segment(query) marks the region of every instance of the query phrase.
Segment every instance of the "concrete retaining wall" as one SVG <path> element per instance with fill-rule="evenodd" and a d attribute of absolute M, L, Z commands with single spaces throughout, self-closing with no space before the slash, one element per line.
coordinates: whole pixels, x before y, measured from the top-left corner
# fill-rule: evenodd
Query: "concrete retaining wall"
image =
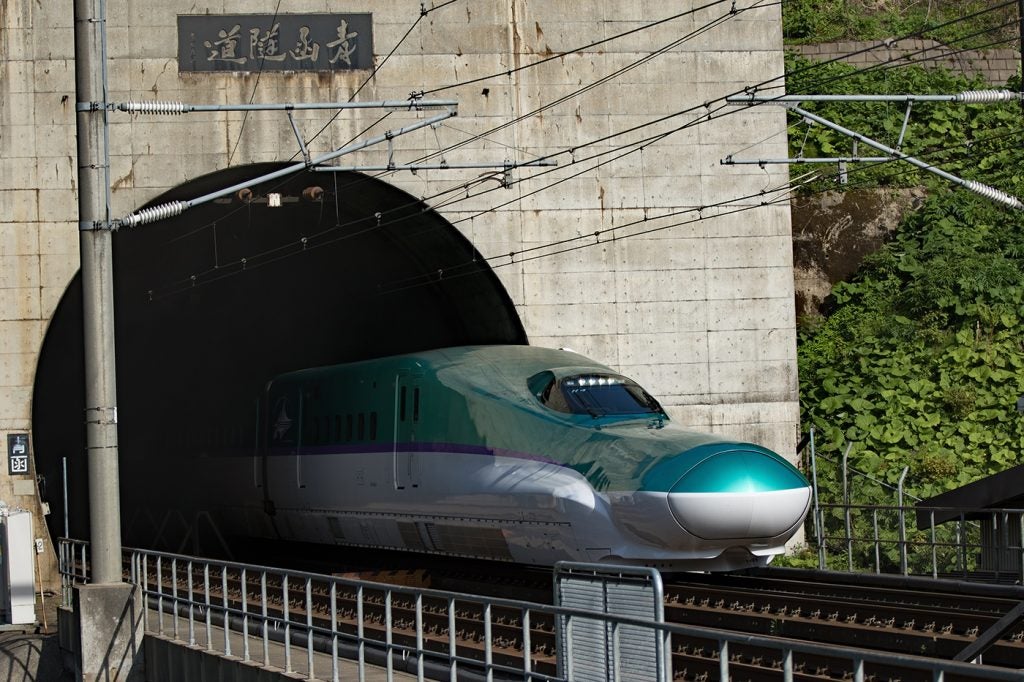
<path fill-rule="evenodd" d="M 717 99 L 783 73 L 780 7 L 743 0 L 686 13 L 700 3 L 528 1 L 442 3 L 423 17 L 415 0 L 367 3 L 292 0 L 288 13 L 373 12 L 375 73 L 357 99 L 404 99 L 413 91 L 443 89 L 428 95 L 459 100 L 459 118 L 395 141 L 399 163 L 462 143 L 443 155 L 448 162 L 524 160 L 558 152 L 559 168 L 539 179 L 481 195 L 459 189 L 441 210 L 493 261 L 535 345 L 573 348 L 632 376 L 651 390 L 684 424 L 759 442 L 789 454 L 797 441 L 798 414 L 790 211 L 787 203 L 763 205 L 761 191 L 785 184 L 785 167 L 722 166 L 721 159 L 740 150 L 766 157 L 786 155 L 785 113 L 775 107 L 718 110 Z M 78 266 L 72 3 L 5 0 L 0 11 L 0 434 L 32 431 L 33 374 L 49 318 Z M 186 74 L 177 68 L 177 15 L 273 13 L 275 4 L 235 0 L 119 0 L 108 3 L 110 98 L 115 101 L 153 99 L 221 103 L 345 100 L 369 77 L 368 70 L 334 74 L 291 72 Z M 231 165 L 292 158 L 299 148 L 283 113 L 216 113 L 160 118 L 111 114 L 112 214 L 120 217 L 189 178 Z M 377 126 L 379 112 L 344 113 L 310 144 L 314 154 L 345 143 L 365 130 L 374 135 L 412 119 L 397 113 Z M 393 173 L 388 180 L 417 196 L 429 197 L 479 180 L 480 170 Z M 32 472 L 25 476 L 0 476 L 0 499 L 37 510 Z M 503 256 L 567 238 L 586 248 L 533 260 Z M 309 139 L 325 125 L 330 114 L 296 114 L 297 123 Z M 613 160 L 623 144 L 661 134 L 643 150 Z M 385 153 L 380 148 L 348 159 L 355 163 L 381 163 Z M 643 29 L 646 24 L 682 13 L 677 18 Z M 513 178 L 529 177 L 534 171 L 516 170 Z"/>
<path fill-rule="evenodd" d="M 265 669 L 251 662 L 246 662 L 234 657 L 227 657 L 152 634 L 147 634 L 143 641 L 146 664 L 146 682 L 176 682 L 180 680 L 188 680 L 196 682 L 282 682 L 302 679 L 298 676 Z"/>
<path fill-rule="evenodd" d="M 809 58 L 822 61 L 836 59 L 861 67 L 880 64 L 901 63 L 892 60 L 905 59 L 926 68 L 945 68 L 970 76 L 981 76 L 994 85 L 1005 85 L 1007 79 L 1019 72 L 1021 61 L 1020 52 L 1013 49 L 973 50 L 961 51 L 930 40 L 908 39 L 881 46 L 876 42 L 849 41 L 809 45 L 791 46 L 787 48 L 796 51 Z"/>

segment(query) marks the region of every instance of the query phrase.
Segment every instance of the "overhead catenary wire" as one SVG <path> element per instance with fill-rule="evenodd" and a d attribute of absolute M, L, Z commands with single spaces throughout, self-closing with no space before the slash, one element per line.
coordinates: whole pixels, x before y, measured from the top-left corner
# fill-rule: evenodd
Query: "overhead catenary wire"
<path fill-rule="evenodd" d="M 238 135 L 232 148 L 226 165 L 230 166 L 236 151 L 241 141 L 244 130 L 249 116 L 249 112 L 245 111 Z M 261 56 L 259 67 L 257 74 L 249 100 L 249 105 L 254 102 L 264 68 L 265 62 L 267 56 L 265 52 Z M 268 32 L 273 29 L 280 11 L 280 8 L 283 0 L 278 1 L 268 28 Z"/>
<path fill-rule="evenodd" d="M 714 0 L 705 4 L 643 25 L 575 48 L 545 57 L 527 64 L 497 72 L 488 75 L 460 81 L 424 90 L 420 92 L 425 95 L 492 80 L 502 77 L 508 77 L 528 69 L 536 68 L 550 62 L 559 60 L 573 54 L 578 54 L 597 47 L 682 18 L 696 14 L 722 4 L 730 3 L 734 4 L 736 0 Z"/>
<path fill-rule="evenodd" d="M 697 207 L 688 207 L 663 215 L 648 217 L 592 234 L 585 234 L 532 247 L 507 254 L 496 254 L 484 258 L 494 270 L 548 257 L 559 256 L 576 251 L 627 240 L 698 222 L 788 202 L 790 193 L 813 183 L 818 178 L 813 178 L 788 187 L 732 199 L 713 205 Z M 432 284 L 438 280 L 434 274 L 411 277 L 387 283 L 380 288 L 388 293 L 394 293 Z M 688 213 L 697 213 L 698 217 L 624 234 L 616 234 L 620 230 Z M 771 199 L 762 199 L 759 203 L 737 206 L 722 212 L 706 215 L 711 209 L 721 208 L 738 201 L 743 201 L 771 194 L 781 195 Z M 479 273 L 464 271 L 472 264 L 466 263 L 461 267 L 450 268 L 444 272 L 444 280 L 474 275 Z M 897 159 L 888 159 L 873 165 L 894 164 Z M 866 171 L 867 167 L 851 170 L 849 174 Z M 1024 134 L 1024 129 L 1018 129 L 1011 134 Z M 607 237 L 604 241 L 599 240 L 601 236 Z M 821 188 L 818 192 L 829 191 Z M 873 186 L 874 182 L 864 182 Z"/>
<path fill-rule="evenodd" d="M 435 7 L 426 8 L 425 3 L 421 3 L 420 13 L 401 38 L 395 44 L 381 62 L 375 65 L 371 72 L 349 96 L 348 101 L 353 101 L 358 95 L 377 75 L 394 54 L 405 42 L 420 23 L 422 19 L 430 13 L 455 1 L 451 0 Z M 340 111 L 334 114 L 306 143 L 310 144 L 322 135 L 338 117 Z M 363 135 L 386 117 L 386 115 L 364 130 Z M 291 157 L 292 161 L 298 153 Z M 349 140 L 348 145 L 354 140 Z"/>
<path fill-rule="evenodd" d="M 787 194 L 814 183 L 817 174 L 808 174 L 812 176 L 795 185 L 727 200 L 714 205 L 697 207 L 688 207 L 658 216 L 648 217 L 593 234 L 584 234 L 523 249 L 512 254 L 498 254 L 484 258 L 489 262 L 493 261 L 492 268 L 502 268 L 514 264 L 568 253 L 576 250 L 592 248 L 609 241 L 621 241 L 708 219 L 719 217 L 788 201 L 788 197 L 763 201 L 763 195 L 783 192 Z M 699 215 L 697 219 L 683 221 L 623 235 L 616 233 L 630 227 L 696 211 Z M 430 284 L 437 279 L 432 275 L 423 275 L 396 281 L 384 286 L 387 290 L 406 290 L 412 287 Z M 702 215 L 708 210 L 725 206 L 737 202 L 747 201 L 753 198 L 762 198 L 761 202 L 755 205 L 741 206 L 727 212 L 713 215 Z M 991 136 L 975 141 L 981 144 L 1016 135 L 1024 135 L 1024 127 L 1011 131 Z M 851 170 L 851 175 L 869 170 L 871 166 L 894 165 L 899 159 L 887 159 L 873 164 L 866 164 L 860 168 Z M 929 155 L 936 155 L 965 145 L 958 144 L 945 148 L 934 150 Z M 460 275 L 459 269 L 449 269 L 445 274 L 446 279 Z M 605 242 L 601 242 L 597 236 L 610 236 Z"/>
<path fill-rule="evenodd" d="M 1017 4 L 1019 0 L 1006 0 L 1002 3 L 940 23 L 929 25 L 900 36 L 886 39 L 853 51 L 811 64 L 786 75 L 789 79 L 798 76 L 807 71 L 819 70 L 824 67 L 847 60 L 851 57 L 866 54 L 879 48 L 908 39 L 922 38 L 927 33 L 950 27 L 958 23 L 966 23 L 986 14 Z M 819 86 L 848 77 L 848 74 L 819 81 Z M 859 70 L 860 72 L 878 68 L 878 63 Z M 891 58 L 884 63 L 899 62 L 901 58 Z M 984 29 L 980 34 L 991 32 L 993 29 Z M 926 52 L 927 50 L 918 50 L 917 53 Z M 782 83 L 774 87 L 783 87 Z M 764 87 L 761 85 L 754 87 Z"/>
<path fill-rule="evenodd" d="M 558 155 L 563 155 L 567 153 L 571 154 L 580 149 L 590 144 L 594 144 L 598 142 L 602 142 L 612 138 L 621 136 L 629 131 L 621 131 L 592 141 L 583 145 L 578 145 L 553 155 L 549 155 L 543 158 L 553 158 Z M 705 109 L 713 103 L 709 102 L 682 112 L 677 112 L 644 124 L 635 127 L 630 130 L 635 130 L 640 128 L 649 126 L 668 119 L 674 117 L 700 109 L 702 105 Z M 878 68 L 879 65 L 873 65 L 857 72 L 858 73 L 871 69 Z M 846 74 L 840 77 L 842 78 L 849 78 L 856 74 Z M 903 57 L 899 57 L 890 61 L 896 61 L 903 60 Z M 496 131 L 492 130 L 485 134 L 489 134 Z M 837 80 L 839 79 L 829 79 L 829 81 Z M 950 24 L 954 22 L 946 22 Z M 866 48 L 870 50 L 874 48 Z M 537 174 L 532 177 L 537 177 Z"/>
<path fill-rule="evenodd" d="M 901 39 L 908 37 L 913 37 L 922 33 L 926 30 L 930 30 L 936 28 L 941 28 L 946 27 L 960 21 L 965 21 L 971 18 L 978 16 L 987 12 L 993 11 L 993 9 L 987 9 L 970 15 L 936 25 L 908 35 L 900 38 Z M 483 139 L 487 136 L 499 130 L 509 124 L 503 124 L 503 125 L 476 136 L 469 140 L 465 140 L 459 143 L 460 146 L 478 139 Z M 683 112 L 677 112 L 668 116 L 663 117 L 647 124 L 642 124 L 635 128 L 640 128 L 646 125 L 654 124 L 660 121 L 692 111 L 700 107 L 695 107 Z M 593 140 L 588 144 L 593 144 L 599 141 L 603 141 L 617 136 L 623 134 L 624 130 L 597 140 Z M 776 77 L 754 87 L 754 89 L 761 87 L 764 87 L 772 82 L 781 80 L 784 77 L 780 75 L 779 77 Z M 542 60 L 520 67 L 520 70 L 532 67 L 543 63 L 549 60 Z M 582 148 L 583 145 L 578 145 L 567 150 L 570 154 L 575 150 Z M 877 45 L 858 50 L 858 52 L 865 52 L 874 49 Z M 436 153 L 442 153 L 453 150 L 456 147 L 449 147 Z M 838 57 L 823 64 L 831 63 L 842 58 Z M 614 38 L 634 32 L 632 31 L 611 37 Z M 568 51 L 560 54 L 563 56 L 567 54 L 571 54 L 572 51 Z M 841 77 L 850 77 L 854 74 L 848 74 Z M 660 21 L 647 26 L 663 23 Z M 473 82 L 477 82 L 474 80 L 470 81 L 465 81 L 462 83 Z M 689 13 L 684 13 L 680 15 L 676 15 L 676 17 L 681 16 Z M 706 7 L 716 4 L 720 3 L 712 3 Z M 875 68 L 878 66 L 876 65 L 868 68 Z M 572 95 L 579 94 L 580 91 L 578 91 Z M 536 114 L 538 112 L 531 112 L 532 114 Z M 577 48 L 581 50 L 586 48 Z M 455 86 L 446 86 L 446 88 Z M 709 103 L 705 103 L 706 107 Z M 519 121 L 514 121 L 513 124 Z M 1004 4 L 1010 4 L 1009 2 Z M 1002 6 L 998 6 L 996 9 Z M 605 42 L 604 40 L 599 42 Z M 422 158 L 428 158 L 427 156 Z M 426 200 L 429 198 L 423 198 Z M 879 44 L 884 44 L 884 42 Z"/>
<path fill-rule="evenodd" d="M 560 153 L 572 153 L 577 150 L 581 149 L 594 143 L 594 141 L 590 141 L 592 142 L 581 145 L 577 145 Z M 458 190 L 458 188 L 453 188 L 453 189 L 438 193 L 438 195 L 443 195 L 451 193 Z M 624 133 L 617 133 L 604 137 L 605 140 L 613 138 L 621 135 Z M 463 188 L 471 186 L 475 181 L 471 181 L 458 186 Z M 699 122 L 704 122 L 709 121 L 713 119 L 712 115 L 710 111 L 706 119 Z M 554 187 L 562 181 L 558 181 L 548 187 Z M 766 81 L 766 83 L 770 83 L 782 77 Z M 635 129 L 640 129 L 647 126 L 641 125 L 634 128 Z M 660 120 L 661 121 L 668 119 L 666 118 L 671 118 L 671 116 L 663 117 Z M 449 206 L 458 202 L 457 201 L 453 201 L 449 202 Z M 677 116 L 683 112 L 678 112 L 672 116 Z M 475 197 L 474 198 L 479 196 L 479 194 L 475 194 L 471 196 Z M 689 111 L 700 108 L 701 107 L 695 107 Z M 527 68 L 531 65 L 526 65 L 522 68 Z M 535 176 L 531 176 L 531 178 L 537 178 L 536 174 Z M 707 103 L 705 103 L 704 107 L 707 107 Z M 635 145 L 635 143 L 630 143 L 628 144 Z M 868 68 L 877 68 L 873 66 Z M 543 189 L 536 191 L 543 191 Z M 466 198 L 469 198 L 468 194 Z M 495 191 L 493 190 L 487 190 L 490 191 Z"/>
<path fill-rule="evenodd" d="M 665 19 L 656 21 L 639 28 L 630 30 L 580 48 L 560 53 L 552 57 L 543 59 L 517 68 L 516 71 L 523 70 L 537 66 L 553 59 L 562 57 L 586 49 L 591 46 L 601 44 L 634 33 L 639 30 L 652 27 L 677 18 L 690 14 L 696 10 L 692 10 L 687 12 L 681 13 Z M 928 30 L 933 30 L 947 27 L 958 22 L 966 21 L 989 12 L 995 11 L 1012 3 L 1015 0 L 1011 0 L 995 7 L 983 10 L 952 20 L 939 24 L 933 25 L 894 40 L 901 40 L 918 36 Z M 433 92 L 476 82 L 478 82 L 483 79 L 470 79 L 424 92 Z M 495 132 L 508 125 L 513 124 L 518 121 L 513 121 L 479 135 L 470 140 L 459 143 L 460 146 L 477 139 Z M 873 46 L 864 48 L 850 54 L 866 52 L 876 49 L 879 45 L 883 45 L 888 41 L 884 41 Z M 755 89 L 765 87 L 772 82 L 781 80 L 782 76 L 780 76 L 752 87 Z M 705 9 L 721 3 L 719 2 L 714 2 L 695 9 Z M 841 60 L 843 57 L 837 57 L 821 64 L 826 64 Z M 493 78 L 501 75 L 506 72 L 501 72 L 484 78 Z M 523 116 L 531 115 L 539 113 L 535 111 Z M 452 148 L 448 148 L 439 152 L 451 151 Z M 582 91 L 577 91 L 570 96 L 575 96 Z M 877 64 L 867 68 L 877 68 Z M 699 29 L 693 33 L 696 33 L 702 29 Z M 791 76 L 796 74 L 788 74 Z"/>
<path fill-rule="evenodd" d="M 647 124 L 642 124 L 636 128 L 638 128 L 665 120 L 683 114 L 691 112 L 700 108 L 700 106 L 697 106 L 682 112 L 677 112 L 668 116 L 663 117 Z M 989 9 L 964 17 L 937 25 L 939 27 L 945 27 L 960 21 L 964 21 L 973 16 L 976 16 L 993 10 Z M 784 76 L 780 76 L 753 87 L 752 89 L 754 90 L 767 84 L 781 79 Z M 560 153 L 571 153 L 581 148 L 584 145 L 577 145 Z M 474 139 L 478 139 L 484 135 L 488 135 L 499 129 L 497 128 L 472 138 Z M 600 139 L 602 141 L 621 135 L 622 131 L 618 132 L 620 133 L 613 134 Z M 847 74 L 841 77 L 851 77 L 855 74 Z M 838 60 L 841 58 L 837 58 L 825 63 L 830 63 Z M 867 51 L 875 48 L 866 48 L 860 51 Z M 710 102 L 703 105 L 705 107 L 709 107 L 711 103 Z M 553 158 L 555 155 L 549 155 L 545 158 Z M 876 68 L 877 64 L 867 68 Z M 917 34 L 909 34 L 909 38 L 915 35 Z M 593 145 L 597 140 L 589 142 Z M 464 141 L 458 144 L 465 144 L 467 141 Z M 869 69 L 863 69 L 860 71 L 865 71 Z M 532 177 L 537 177 L 536 175 Z"/>
<path fill-rule="evenodd" d="M 554 100 L 492 128 L 484 133 L 476 135 L 449 146 L 448 148 L 419 157 L 418 161 L 428 160 L 440 154 L 455 150 L 479 140 L 485 135 L 490 135 L 515 125 L 527 119 L 540 115 L 557 106 L 611 81 L 674 49 L 684 43 L 695 38 L 745 12 L 780 4 L 780 2 L 764 2 L 756 0 L 751 6 L 737 9 L 733 4 L 731 10 L 711 20 L 705 24 L 632 62 L 580 88 L 559 97 Z M 447 88 L 429 90 L 430 94 Z"/>
<path fill-rule="evenodd" d="M 538 251 L 549 247 L 553 245 L 559 245 L 565 243 L 570 243 L 574 241 L 578 241 L 589 240 L 593 238 L 593 235 L 583 235 L 574 239 L 566 240 L 538 246 L 530 249 L 524 250 L 518 253 L 525 253 L 528 251 Z M 383 224 L 393 225 L 395 221 L 385 222 L 384 224 L 378 216 L 377 224 L 346 235 L 340 238 L 347 238 L 357 236 L 370 230 L 375 229 Z M 292 248 L 295 245 L 285 244 L 287 245 L 282 245 L 265 254 L 260 255 L 272 256 L 275 253 L 280 253 L 285 252 Z M 252 257 L 248 259 L 250 262 L 250 267 L 255 265 L 257 258 Z M 747 207 L 747 209 L 756 208 L 767 204 L 763 202 L 761 204 Z M 195 278 L 190 278 L 183 281 L 192 283 L 189 285 L 194 285 Z M 487 259 L 501 259 L 505 257 L 504 255 L 498 255 Z M 231 274 L 223 270 L 220 276 L 225 276 Z M 575 249 L 564 249 L 558 253 L 564 253 Z M 585 244 L 579 247 L 582 248 L 587 248 L 591 244 Z M 277 258 L 269 258 L 267 262 L 273 262 Z M 330 243 L 335 240 L 322 242 L 322 244 Z M 401 207 L 393 210 L 400 210 L 408 207 Z M 603 152 L 595 156 L 600 156 L 607 152 Z M 623 239 L 628 237 L 617 237 L 617 239 Z M 938 150 L 934 153 L 937 153 L 946 150 Z M 746 197 L 742 197 L 737 200 L 742 200 Z M 401 219 L 404 220 L 410 219 L 408 217 Z M 341 224 L 334 227 L 340 228 Z M 651 220 L 655 220 L 657 218 L 651 218 Z M 498 267 L 502 266 L 499 262 Z M 702 220 L 707 218 L 698 218 Z M 481 213 L 489 212 L 488 210 Z M 556 254 L 547 254 L 550 255 L 558 255 Z M 771 202 L 775 204 L 779 202 Z M 687 223 L 694 221 L 686 221 Z M 347 224 L 352 226 L 352 223 Z"/>
<path fill-rule="evenodd" d="M 672 42 L 672 46 L 676 46 L 682 42 L 694 36 L 699 34 L 708 29 L 717 25 L 720 21 L 722 17 L 717 17 L 708 24 L 698 29 L 693 32 L 688 36 L 678 40 Z M 130 216 L 127 220 L 126 224 L 132 225 L 133 224 L 138 224 L 138 220 L 142 213 L 138 213 L 134 218 Z M 162 217 L 166 217 L 165 214 L 167 212 L 156 212 L 155 213 L 153 209 L 149 209 L 150 213 L 154 216 L 160 215 Z M 415 23 L 414 26 L 407 33 L 399 42 L 399 44 L 407 38 L 415 27 Z M 733 5 L 732 11 L 729 12 L 729 16 L 736 15 L 737 11 Z M 651 57 L 649 55 L 644 57 L 641 61 L 645 61 Z M 627 71 L 636 66 L 636 62 L 634 65 L 626 68 L 626 72 Z M 717 4 L 721 4 L 721 2 L 715 2 L 707 6 L 711 6 Z M 364 86 L 373 76 L 372 74 L 371 77 L 364 81 Z M 383 64 L 378 66 L 374 73 L 378 73 L 377 72 Z M 628 35 L 633 33 L 636 31 L 630 31 L 625 33 Z M 423 159 L 426 159 L 430 158 L 437 155 L 431 155 Z M 685 12 L 681 15 L 687 14 L 692 12 Z M 498 128 L 500 129 L 507 126 L 504 125 Z M 421 13 L 421 17 L 426 13 Z M 754 5 L 757 6 L 758 2 Z M 660 25 L 660 22 L 656 23 Z M 421 94 L 417 96 L 423 96 Z M 593 87 L 592 85 L 588 87 Z M 397 48 L 397 44 L 395 48 Z M 393 53 L 393 49 L 391 53 Z"/>
<path fill-rule="evenodd" d="M 814 81 L 818 87 L 824 86 L 862 74 L 874 71 L 883 71 L 902 68 L 919 64 L 929 64 L 939 60 L 978 50 L 986 49 L 1010 43 L 1010 39 L 1002 39 L 971 48 L 960 48 L 944 50 L 936 53 L 937 47 L 928 47 L 905 53 L 901 53 L 879 62 L 858 69 L 854 72 L 821 79 Z M 815 66 L 845 61 L 850 57 L 848 53 L 824 62 L 818 62 Z M 988 29 L 968 36 L 975 37 L 997 29 Z M 874 46 L 857 52 L 872 52 L 879 46 Z M 802 69 L 792 73 L 791 76 L 801 75 Z M 891 42 L 899 42 L 900 38 Z"/>

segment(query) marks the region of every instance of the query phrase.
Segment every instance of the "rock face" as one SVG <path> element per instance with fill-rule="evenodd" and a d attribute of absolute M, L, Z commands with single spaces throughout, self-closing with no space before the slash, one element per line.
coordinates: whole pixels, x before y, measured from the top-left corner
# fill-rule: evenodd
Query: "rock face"
<path fill-rule="evenodd" d="M 925 195 L 922 188 L 895 190 L 856 190 L 845 192 L 830 192 L 809 197 L 797 197 L 792 203 L 796 311 L 798 318 L 818 315 L 834 284 L 853 275 L 865 257 L 877 250 L 892 234 L 905 214 L 919 206 Z"/>

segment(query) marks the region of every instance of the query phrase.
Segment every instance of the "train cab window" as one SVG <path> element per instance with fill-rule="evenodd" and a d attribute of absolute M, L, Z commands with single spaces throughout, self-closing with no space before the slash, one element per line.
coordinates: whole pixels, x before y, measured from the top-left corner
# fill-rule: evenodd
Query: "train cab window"
<path fill-rule="evenodd" d="M 531 390 L 541 403 L 553 410 L 574 414 L 588 414 L 594 417 L 613 415 L 640 415 L 653 414 L 664 416 L 664 411 L 658 402 L 640 386 L 628 378 L 619 375 L 603 373 L 579 374 L 556 379 L 552 372 L 542 372 L 528 381 Z"/>
<path fill-rule="evenodd" d="M 346 414 L 346 441 L 353 441 L 353 414 Z"/>
<path fill-rule="evenodd" d="M 420 389 L 416 387 L 413 392 L 413 421 L 418 423 L 420 414 Z"/>
<path fill-rule="evenodd" d="M 377 412 L 370 412 L 370 440 L 376 440 L 377 436 L 377 431 L 378 417 Z"/>
<path fill-rule="evenodd" d="M 400 421 L 405 421 L 406 418 L 407 387 L 403 386 L 400 388 L 399 407 L 399 417 Z"/>
<path fill-rule="evenodd" d="M 335 413 L 334 418 L 334 442 L 341 442 L 342 436 L 341 415 Z"/>
<path fill-rule="evenodd" d="M 358 413 L 358 440 L 363 441 L 365 437 L 365 413 Z"/>

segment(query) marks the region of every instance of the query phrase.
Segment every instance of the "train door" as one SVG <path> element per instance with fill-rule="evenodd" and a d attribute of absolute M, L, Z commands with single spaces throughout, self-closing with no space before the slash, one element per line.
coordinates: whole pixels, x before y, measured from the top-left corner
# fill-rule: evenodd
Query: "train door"
<path fill-rule="evenodd" d="M 421 384 L 422 374 L 408 370 L 400 370 L 395 379 L 395 392 L 394 455 L 393 468 L 395 489 L 400 490 L 418 487 L 420 478 L 416 453 L 416 435 L 420 419 Z"/>
<path fill-rule="evenodd" d="M 262 425 L 267 422 L 266 407 L 266 397 L 262 396 L 256 401 L 255 444 L 253 454 L 253 480 L 254 488 L 258 490 L 265 490 L 266 474 L 266 465 L 265 456 L 267 435 Z"/>
<path fill-rule="evenodd" d="M 288 480 L 287 470 L 293 462 L 296 470 L 296 483 L 301 486 L 301 464 L 300 460 L 302 440 L 303 397 L 299 386 L 272 386 L 267 393 L 266 411 L 264 419 L 261 480 L 264 493 L 264 505 L 267 512 L 273 514 L 272 482 Z"/>

